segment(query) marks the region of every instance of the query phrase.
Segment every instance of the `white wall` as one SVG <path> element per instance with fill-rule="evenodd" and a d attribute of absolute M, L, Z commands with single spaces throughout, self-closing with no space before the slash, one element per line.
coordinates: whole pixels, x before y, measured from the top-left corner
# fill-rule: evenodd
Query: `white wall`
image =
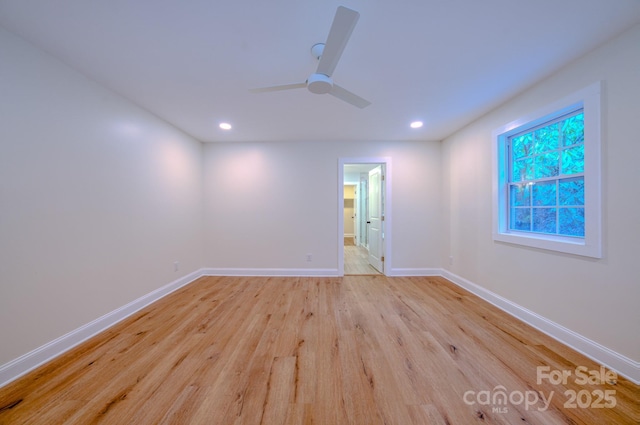
<path fill-rule="evenodd" d="M 30 351 L 202 266 L 202 145 L 120 97 L 108 91 L 0 28 L 0 324 L 0 365 Z M 180 271 L 174 272 L 174 261 L 181 261 Z"/>
<path fill-rule="evenodd" d="M 638 187 L 640 180 L 640 144 L 638 134 L 640 87 L 640 25 L 589 54 L 447 139 L 443 142 L 444 216 L 448 232 L 442 253 L 442 264 L 448 264 L 449 254 L 454 257 L 454 264 L 448 267 L 454 273 L 539 314 L 635 361 L 640 361 L 640 271 L 639 267 L 640 253 L 640 199 Z M 492 131 L 499 127 L 599 80 L 603 80 L 604 168 L 603 194 L 604 202 L 604 259 L 598 260 L 498 243 L 492 241 L 491 182 L 492 162 Z"/>
<path fill-rule="evenodd" d="M 205 185 L 205 264 L 210 268 L 275 269 L 323 269 L 337 271 L 338 263 L 338 229 L 339 200 L 338 195 L 338 157 L 392 157 L 393 223 L 393 268 L 440 268 L 441 231 L 440 220 L 440 142 L 389 142 L 344 142 L 220 143 L 204 145 Z M 313 254 L 313 262 L 306 262 L 306 253 Z"/>

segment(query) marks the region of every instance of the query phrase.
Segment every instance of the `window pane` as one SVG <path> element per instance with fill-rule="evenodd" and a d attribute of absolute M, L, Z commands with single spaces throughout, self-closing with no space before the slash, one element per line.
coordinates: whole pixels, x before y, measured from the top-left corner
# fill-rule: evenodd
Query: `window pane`
<path fill-rule="evenodd" d="M 541 128 L 535 131 L 534 136 L 534 153 L 541 153 L 557 149 L 558 147 L 559 132 L 557 123 Z"/>
<path fill-rule="evenodd" d="M 562 174 L 569 174 L 584 173 L 584 145 L 582 144 L 574 147 L 569 148 L 562 151 Z"/>
<path fill-rule="evenodd" d="M 531 231 L 531 223 L 530 208 L 512 208 L 511 211 L 510 229 L 514 230 Z"/>
<path fill-rule="evenodd" d="M 513 162 L 512 178 L 511 181 L 516 182 L 520 181 L 533 179 L 533 158 L 527 157 Z"/>
<path fill-rule="evenodd" d="M 559 169 L 559 155 L 557 151 L 553 152 L 549 152 L 535 157 L 535 177 L 536 179 L 548 177 L 557 176 Z"/>
<path fill-rule="evenodd" d="M 546 182 L 541 182 L 534 184 L 532 189 L 533 203 L 534 206 L 556 206 L 556 180 L 552 181 Z"/>
<path fill-rule="evenodd" d="M 530 206 L 530 186 L 526 184 L 520 184 L 518 185 L 510 185 L 510 200 L 511 206 Z"/>
<path fill-rule="evenodd" d="M 584 139 L 584 114 L 582 113 L 570 118 L 569 118 L 561 123 L 562 127 L 563 137 L 563 145 L 566 146 L 574 144 L 583 143 Z"/>
<path fill-rule="evenodd" d="M 584 179 L 581 177 L 577 178 L 560 180 L 559 185 L 559 204 L 562 205 L 572 206 L 579 205 L 584 205 Z"/>
<path fill-rule="evenodd" d="M 533 208 L 533 232 L 552 233 L 556 233 L 556 208 Z"/>
<path fill-rule="evenodd" d="M 528 133 L 521 136 L 515 137 L 511 139 L 512 150 L 513 154 L 513 159 L 516 159 L 532 155 L 532 133 Z"/>
<path fill-rule="evenodd" d="M 559 233 L 568 236 L 573 236 L 584 237 L 585 233 L 584 228 L 584 208 L 561 208 L 559 216 L 560 223 L 559 228 Z"/>

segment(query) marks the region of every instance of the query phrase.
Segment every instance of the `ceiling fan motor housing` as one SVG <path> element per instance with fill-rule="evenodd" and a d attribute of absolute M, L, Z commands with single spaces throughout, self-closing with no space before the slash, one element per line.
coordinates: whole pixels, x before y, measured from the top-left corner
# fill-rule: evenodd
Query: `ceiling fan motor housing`
<path fill-rule="evenodd" d="M 333 86 L 333 82 L 331 78 L 323 74 L 315 73 L 308 78 L 307 85 L 308 90 L 313 93 L 318 94 L 323 94 L 328 93 L 332 90 Z"/>

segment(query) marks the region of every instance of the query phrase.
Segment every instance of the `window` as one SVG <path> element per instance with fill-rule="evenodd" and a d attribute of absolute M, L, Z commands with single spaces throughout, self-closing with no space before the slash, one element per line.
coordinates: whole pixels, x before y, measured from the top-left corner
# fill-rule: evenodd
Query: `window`
<path fill-rule="evenodd" d="M 529 128 L 506 138 L 508 199 L 509 213 L 507 220 L 509 230 L 531 232 L 578 237 L 584 237 L 584 113 L 581 109 L 532 129 Z"/>
<path fill-rule="evenodd" d="M 596 84 L 562 100 L 529 117 L 522 118 L 495 131 L 494 198 L 494 240 L 592 257 L 601 258 L 600 189 L 600 84 Z"/>

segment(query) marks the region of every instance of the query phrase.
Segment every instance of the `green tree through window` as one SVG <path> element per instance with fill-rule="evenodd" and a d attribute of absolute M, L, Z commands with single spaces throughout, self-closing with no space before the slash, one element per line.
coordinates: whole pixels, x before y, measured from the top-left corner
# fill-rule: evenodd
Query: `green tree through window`
<path fill-rule="evenodd" d="M 581 109 L 568 115 L 563 116 L 522 133 L 512 135 L 508 139 L 509 165 L 508 182 L 509 230 L 540 233 L 574 237 L 585 237 L 584 192 L 584 114 Z"/>

